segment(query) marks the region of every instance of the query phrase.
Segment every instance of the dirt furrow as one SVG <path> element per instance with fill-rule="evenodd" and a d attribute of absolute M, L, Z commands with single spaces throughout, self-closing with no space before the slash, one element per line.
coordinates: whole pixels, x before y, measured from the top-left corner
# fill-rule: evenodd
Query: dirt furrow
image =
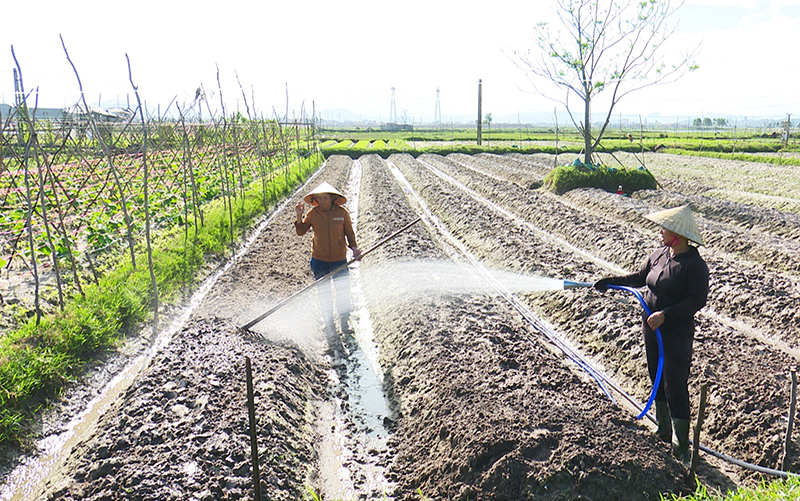
<path fill-rule="evenodd" d="M 359 465 L 385 460 L 393 491 L 383 493 L 389 499 L 433 498 L 466 500 L 573 499 L 659 499 L 660 494 L 693 492 L 695 485 L 647 423 L 634 421 L 631 411 L 607 399 L 594 382 L 543 341 L 540 334 L 499 298 L 476 286 L 481 280 L 429 220 L 422 220 L 359 263 L 359 278 L 380 355 L 380 372 L 394 412 L 383 424 L 395 434 L 389 441 L 391 456 L 377 451 L 357 451 L 341 466 L 356 472 Z M 237 327 L 312 281 L 308 264 L 311 236 L 297 237 L 292 226 L 294 201 L 277 214 L 252 245 L 218 281 L 187 325 L 152 360 L 99 422 L 95 436 L 78 445 L 66 467 L 49 480 L 48 493 L 36 499 L 100 501 L 107 499 L 239 499 L 251 496 L 248 425 L 245 403 L 244 356 L 251 357 L 255 376 L 262 487 L 267 499 L 302 499 L 319 486 L 321 408 L 337 400 L 345 411 L 351 404 L 345 391 L 330 389 L 330 373 L 348 377 L 324 352 L 349 340 L 324 337 L 314 296 L 254 328 L 259 337 L 245 336 Z M 556 242 L 548 233 L 622 267 L 635 268 L 655 245 L 654 230 L 639 221 L 642 214 L 673 200 L 673 193 L 631 199 L 584 189 L 559 198 L 536 190 L 553 157 L 516 155 L 426 156 L 393 155 L 389 160 L 363 155 L 357 233 L 362 249 L 427 212 L 391 171 L 396 166 L 425 206 L 463 246 L 487 266 L 523 275 L 590 281 L 606 272 L 597 262 Z M 786 368 L 797 360 L 767 341 L 736 330 L 713 315 L 700 315 L 691 383 L 694 394 L 702 382 L 711 385 L 704 443 L 722 452 L 772 468 L 779 466 L 789 390 Z M 712 239 L 704 252 L 715 272 L 713 309 L 745 321 L 795 349 L 797 345 L 796 306 L 800 292 L 793 274 L 781 272 L 795 260 L 794 233 L 770 225 L 770 214 L 751 207 L 740 222 L 738 213 L 704 198 L 697 199 L 704 229 L 716 225 L 732 239 L 762 233 L 762 242 L 749 248 Z M 522 294 L 531 309 L 583 351 L 627 391 L 643 402 L 651 389 L 644 366 L 638 303 L 619 294 L 580 289 Z M 353 161 L 343 156 L 332 156 L 311 182 L 347 186 Z M 513 215 L 490 208 L 460 187 L 433 174 L 422 162 L 433 164 Z M 700 475 L 708 487 L 732 488 L 736 480 L 702 461 Z M 774 267 L 751 264 L 775 243 Z M 372 496 L 376 489 L 355 478 L 361 497 Z M 348 422 L 344 433 L 355 433 L 359 425 Z"/>
<path fill-rule="evenodd" d="M 794 358 L 759 339 L 748 336 L 700 314 L 692 383 L 695 396 L 693 406 L 697 409 L 698 386 L 705 382 L 711 386 L 712 404 L 709 408 L 708 443 L 724 452 L 770 468 L 778 467 L 782 449 L 783 416 L 788 408 L 789 387 L 786 368 L 796 362 Z M 643 401 L 650 387 L 643 368 L 643 356 L 639 331 L 638 304 L 620 305 L 618 296 L 598 294 L 586 291 L 566 291 L 558 294 L 532 295 L 527 299 L 532 306 L 590 354 L 600 360 L 605 368 Z M 436 204 L 453 231 L 488 262 L 520 269 L 518 264 L 546 260 L 549 264 L 534 271 L 571 279 L 584 280 L 600 271 L 582 262 L 579 256 L 569 256 L 548 250 L 542 242 L 533 238 L 520 238 L 520 224 L 492 214 L 491 210 L 476 203 L 467 195 L 424 169 L 417 161 L 397 158 L 398 164 L 418 178 L 417 184 L 429 186 L 424 192 L 428 200 L 443 200 Z M 558 203 L 541 196 L 537 201 L 536 220 L 530 222 L 539 225 L 544 214 L 559 214 L 559 210 L 543 206 Z M 569 229 L 580 222 L 580 215 L 560 223 Z M 483 177 L 472 185 L 473 189 L 488 183 Z M 770 318 L 754 309 L 750 315 L 757 318 Z M 557 221 L 549 220 L 544 227 L 557 227 Z M 481 223 L 473 225 L 463 223 L 464 218 Z M 742 267 L 729 264 L 742 275 Z M 615 244 L 620 247 L 628 244 L 620 240 Z M 561 269 L 561 275 L 551 272 Z"/>
<path fill-rule="evenodd" d="M 425 294 L 408 293 L 410 268 L 432 260 L 443 268 L 447 265 L 437 237 L 420 225 L 413 232 L 376 253 L 362 264 L 366 295 L 382 353 L 382 359 L 400 415 L 396 439 L 396 475 L 404 497 L 411 500 L 417 487 L 427 497 L 458 499 L 658 499 L 658 492 L 686 490 L 681 466 L 670 456 L 669 448 L 657 442 L 651 431 L 630 421 L 626 411 L 604 398 L 594 385 L 580 378 L 538 340 L 540 336 L 495 298 L 482 294 L 448 292 L 448 288 Z M 360 158 L 364 168 L 361 214 L 403 214 L 396 226 L 412 218 L 415 212 L 382 159 L 374 156 Z M 454 194 L 443 193 L 435 181 L 413 178 L 413 185 L 435 209 L 436 215 L 449 222 L 459 210 L 468 220 L 482 215 L 465 205 L 451 206 Z M 386 217 L 375 217 L 373 222 L 361 221 L 366 235 L 394 222 Z M 401 157 L 401 163 L 414 162 L 408 157 Z M 482 222 L 469 225 L 480 230 Z"/>
<path fill-rule="evenodd" d="M 316 402 L 329 398 L 326 362 L 313 351 L 322 342 L 318 324 L 312 322 L 304 327 L 303 339 L 293 339 L 270 328 L 268 321 L 254 327 L 269 338 L 265 340 L 244 336 L 237 327 L 313 280 L 309 269 L 310 239 L 297 237 L 293 230 L 294 208 L 291 204 L 275 217 L 247 252 L 220 278 L 189 322 L 134 380 L 129 389 L 100 420 L 95 435 L 77 447 L 67 465 L 50 480 L 47 494 L 35 499 L 96 501 L 110 499 L 150 500 L 195 499 L 208 500 L 241 499 L 252 495 L 252 475 L 246 402 L 244 356 L 252 358 L 260 450 L 262 492 L 267 499 L 295 500 L 304 497 L 317 471 Z M 347 157 L 332 158 L 313 180 L 345 185 L 351 163 Z M 305 321 L 299 314 L 295 322 Z"/>
<path fill-rule="evenodd" d="M 580 190 L 580 199 L 573 195 L 570 206 L 561 203 L 557 197 L 526 189 L 488 177 L 469 169 L 466 165 L 441 156 L 421 156 L 421 161 L 429 161 L 483 196 L 502 205 L 538 227 L 542 228 L 595 255 L 611 261 L 628 270 L 638 269 L 653 247 L 653 226 L 643 219 L 642 215 L 666 208 L 595 190 Z M 764 260 L 771 260 L 771 265 L 749 261 L 750 253 L 736 254 L 729 243 L 738 241 L 736 235 L 718 223 L 707 223 L 701 215 L 697 217 L 708 242 L 704 254 L 711 271 L 709 306 L 720 313 L 744 322 L 793 347 L 800 338 L 800 311 L 795 306 L 800 303 L 800 275 L 783 273 L 778 267 L 800 268 L 800 245 L 780 237 L 769 238 L 753 235 L 750 247 L 760 249 Z M 673 195 L 666 207 L 679 205 L 687 201 Z M 787 248 L 787 243 L 797 248 L 798 252 Z"/>

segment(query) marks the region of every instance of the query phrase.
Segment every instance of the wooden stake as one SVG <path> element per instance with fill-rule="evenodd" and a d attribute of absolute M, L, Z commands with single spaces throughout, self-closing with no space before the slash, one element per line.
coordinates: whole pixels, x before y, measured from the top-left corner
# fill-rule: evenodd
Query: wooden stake
<path fill-rule="evenodd" d="M 692 457 L 691 455 L 690 473 L 694 475 L 696 468 L 699 452 L 700 434 L 704 419 L 706 403 L 707 388 L 707 384 L 701 385 L 700 404 L 697 423 L 694 430 Z"/>
<path fill-rule="evenodd" d="M 793 431 L 793 423 L 796 410 L 797 375 L 797 370 L 795 365 L 790 368 L 792 382 L 791 389 L 791 396 L 789 413 L 787 429 L 784 450 L 784 456 L 782 464 L 782 468 L 785 472 L 789 463 L 789 455 L 792 431 Z"/>
<path fill-rule="evenodd" d="M 260 475 L 259 466 L 258 449 L 255 412 L 253 384 L 252 379 L 251 361 L 249 357 L 245 357 L 246 365 L 247 403 L 248 401 L 249 420 L 251 449 L 252 467 L 252 474 L 254 489 L 254 497 L 255 501 L 261 501 Z"/>

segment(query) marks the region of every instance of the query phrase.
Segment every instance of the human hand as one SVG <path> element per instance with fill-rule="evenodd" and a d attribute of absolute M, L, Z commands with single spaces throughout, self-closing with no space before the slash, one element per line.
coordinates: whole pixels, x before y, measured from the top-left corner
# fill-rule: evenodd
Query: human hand
<path fill-rule="evenodd" d="M 355 259 L 359 259 L 361 256 L 361 252 L 359 248 L 357 247 L 352 247 L 351 249 L 353 253 L 353 258 Z"/>
<path fill-rule="evenodd" d="M 664 323 L 665 319 L 663 312 L 658 311 L 651 314 L 647 319 L 647 323 L 649 327 L 653 330 L 655 330 L 660 327 Z"/>
<path fill-rule="evenodd" d="M 303 200 L 299 201 L 295 207 L 296 214 L 299 221 L 302 218 L 304 210 L 304 205 L 302 201 Z"/>
<path fill-rule="evenodd" d="M 614 277 L 606 277 L 608 278 L 603 278 L 595 282 L 593 286 L 595 289 L 601 292 L 606 292 L 604 291 L 608 290 L 608 285 L 612 284 L 613 278 Z"/>

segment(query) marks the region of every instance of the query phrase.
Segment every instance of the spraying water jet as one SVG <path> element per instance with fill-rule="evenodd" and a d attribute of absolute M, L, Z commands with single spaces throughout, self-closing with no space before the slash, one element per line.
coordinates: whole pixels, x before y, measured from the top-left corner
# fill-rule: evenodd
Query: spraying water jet
<path fill-rule="evenodd" d="M 419 217 L 418 218 L 391 234 L 385 237 L 369 248 L 361 253 L 358 257 L 352 259 L 298 291 L 281 301 L 265 312 L 239 328 L 248 335 L 258 335 L 249 330 L 255 325 L 290 302 L 299 295 L 323 282 L 331 279 L 337 274 L 348 267 L 351 264 L 362 259 L 368 254 L 385 243 L 403 232 L 421 220 L 423 218 Z"/>

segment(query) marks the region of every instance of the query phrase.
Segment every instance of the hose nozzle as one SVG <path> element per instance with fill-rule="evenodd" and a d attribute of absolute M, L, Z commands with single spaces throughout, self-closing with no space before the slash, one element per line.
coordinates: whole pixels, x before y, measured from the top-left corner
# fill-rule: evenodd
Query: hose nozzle
<path fill-rule="evenodd" d="M 563 283 L 563 287 L 565 290 L 568 289 L 580 288 L 591 287 L 593 286 L 593 284 L 588 282 L 577 282 L 568 280 L 564 280 Z"/>

